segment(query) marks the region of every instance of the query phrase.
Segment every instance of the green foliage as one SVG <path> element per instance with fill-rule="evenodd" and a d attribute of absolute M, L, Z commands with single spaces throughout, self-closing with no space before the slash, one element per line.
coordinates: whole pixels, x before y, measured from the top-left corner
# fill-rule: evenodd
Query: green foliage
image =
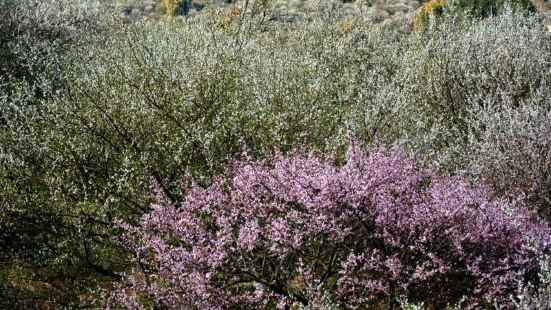
<path fill-rule="evenodd" d="M 173 17 L 177 15 L 185 15 L 189 12 L 190 6 L 191 5 L 190 0 L 162 0 L 161 6 L 164 8 L 168 17 Z"/>
<path fill-rule="evenodd" d="M 417 13 L 413 22 L 416 28 L 424 28 L 429 26 L 431 19 L 435 19 L 440 18 L 447 12 L 446 1 L 444 0 L 433 0 L 424 2 L 422 7 Z"/>
<path fill-rule="evenodd" d="M 16 305 L 21 308 L 48 307 L 52 303 L 68 307 L 80 299 L 74 292 L 83 291 L 82 280 L 90 276 L 90 269 L 74 263 L 83 252 L 82 245 L 78 243 L 78 236 L 82 233 L 74 226 L 75 218 L 68 215 L 61 205 L 52 198 L 52 192 L 60 192 L 59 188 L 49 188 L 51 160 L 46 156 L 51 155 L 35 143 L 42 139 L 42 125 L 46 119 L 44 102 L 48 100 L 52 92 L 58 91 L 63 79 L 61 75 L 62 66 L 59 56 L 70 47 L 93 41 L 96 35 L 107 27 L 109 17 L 98 4 L 93 2 L 8 0 L 0 2 L 0 109 L 0 246 L 0 292 L 0 308 L 12 308 Z M 98 16 L 102 16 L 102 24 L 98 23 Z"/>
<path fill-rule="evenodd" d="M 482 21 L 459 20 L 451 18 L 428 32 L 415 34 L 412 38 L 412 47 L 404 57 L 403 63 L 407 64 L 403 75 L 404 95 L 417 105 L 419 112 L 416 120 L 419 130 L 415 135 L 416 151 L 430 156 L 427 162 L 435 162 L 451 172 L 466 171 L 494 185 L 499 192 L 515 189 L 521 189 L 529 193 L 541 207 L 542 212 L 548 214 L 550 208 L 549 181 L 551 150 L 549 113 L 551 108 L 549 104 L 551 84 L 551 55 L 548 51 L 551 47 L 551 41 L 545 30 L 544 24 L 535 18 L 525 18 L 521 14 L 510 13 Z"/>
<path fill-rule="evenodd" d="M 535 12 L 535 8 L 530 0 L 455 0 L 451 2 L 451 3 L 457 11 L 466 13 L 472 16 L 477 17 L 485 17 L 494 16 L 503 11 L 504 9 L 509 8 L 520 11 Z"/>
<path fill-rule="evenodd" d="M 417 13 L 413 21 L 416 28 L 421 29 L 427 28 L 430 25 L 431 19 L 439 20 L 445 15 L 455 15 L 466 16 L 478 19 L 497 15 L 503 13 L 508 10 L 511 10 L 523 13 L 531 13 L 535 12 L 535 8 L 530 0 L 444 0 L 431 0 L 423 3 L 422 7 Z"/>

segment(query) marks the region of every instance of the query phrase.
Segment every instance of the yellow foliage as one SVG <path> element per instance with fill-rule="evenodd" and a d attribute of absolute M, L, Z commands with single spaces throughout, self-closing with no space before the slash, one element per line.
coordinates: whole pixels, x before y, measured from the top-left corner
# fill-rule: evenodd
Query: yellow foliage
<path fill-rule="evenodd" d="M 425 2 L 415 17 L 413 22 L 415 27 L 418 28 L 427 24 L 431 16 L 439 17 L 443 15 L 446 3 L 446 0 L 432 0 Z"/>
<path fill-rule="evenodd" d="M 233 8 L 225 13 L 222 20 L 220 22 L 220 26 L 225 29 L 229 28 L 238 18 L 241 14 L 241 9 L 237 8 L 238 7 L 233 7 Z"/>
<path fill-rule="evenodd" d="M 347 20 L 343 22 L 342 22 L 340 26 L 340 31 L 342 35 L 346 35 L 347 34 L 355 28 L 356 24 L 356 22 L 352 20 Z"/>
<path fill-rule="evenodd" d="M 176 11 L 180 4 L 182 0 L 162 0 L 161 6 L 166 9 L 166 15 L 170 17 L 172 17 L 175 15 Z"/>

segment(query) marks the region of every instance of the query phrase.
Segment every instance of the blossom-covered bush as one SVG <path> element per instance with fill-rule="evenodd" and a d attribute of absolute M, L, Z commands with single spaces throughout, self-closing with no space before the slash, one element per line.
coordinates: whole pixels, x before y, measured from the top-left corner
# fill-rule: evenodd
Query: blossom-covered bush
<path fill-rule="evenodd" d="M 357 308 L 396 304 L 400 300 L 418 302 L 439 309 L 462 300 L 469 306 L 508 305 L 519 283 L 538 283 L 541 253 L 549 251 L 551 244 L 549 228 L 524 206 L 521 198 L 508 200 L 497 197 L 484 185 L 473 186 L 461 177 L 438 176 L 433 171 L 419 168 L 413 160 L 405 157 L 400 146 L 390 151 L 380 148 L 367 155 L 353 140 L 343 166 L 335 165 L 333 159 L 312 155 L 279 156 L 271 160 L 238 162 L 232 171 L 207 188 L 192 185 L 182 206 L 159 204 L 135 226 L 123 224 L 126 232 L 123 242 L 134 251 L 138 268 L 124 276 L 125 284 L 117 288 L 112 301 L 130 309 L 150 308 L 155 305 L 171 308 L 196 306 L 203 309 L 236 307 L 243 308 L 271 305 L 279 308 L 305 306 L 314 309 L 334 307 Z"/>
<path fill-rule="evenodd" d="M 522 13 L 535 12 L 535 8 L 530 0 L 510 0 L 506 1 L 496 0 L 448 0 L 431 0 L 429 1 L 419 1 L 423 4 L 413 20 L 415 26 L 419 29 L 424 29 L 428 27 L 431 18 L 439 19 L 445 15 L 459 15 L 466 16 L 477 19 L 495 16 L 506 11 L 514 10 Z"/>
<path fill-rule="evenodd" d="M 551 42 L 545 18 L 510 12 L 483 20 L 457 18 L 449 14 L 427 29 L 410 33 L 410 25 L 404 4 L 304 0 L 253 1 L 243 10 L 246 0 L 223 6 L 206 5 L 200 14 L 191 13 L 184 18 L 124 18 L 97 0 L 0 0 L 0 51 L 0 253 L 0 309 L 82 307 L 84 295 L 119 278 L 115 274 L 128 267 L 124 250 L 112 243 L 114 217 L 131 222 L 142 217 L 149 207 L 151 178 L 178 205 L 183 197 L 177 182 L 188 174 L 206 187 L 241 151 L 241 140 L 249 146 L 253 158 L 263 158 L 298 147 L 343 155 L 349 130 L 368 146 L 376 140 L 389 145 L 407 137 L 409 150 L 424 162 L 451 173 L 461 171 L 491 186 L 499 195 L 526 192 L 531 209 L 536 206 L 547 219 L 551 219 L 551 142 L 550 138 Z M 125 11 L 137 1 L 116 1 Z"/>
<path fill-rule="evenodd" d="M 551 50 L 551 37 L 546 32 L 545 24 L 534 17 L 527 17 L 517 13 L 508 12 L 502 15 L 480 21 L 455 19 L 447 17 L 432 29 L 413 35 L 410 47 L 403 59 L 403 92 L 397 92 L 403 102 L 415 102 L 415 105 L 403 104 L 404 109 L 414 108 L 411 112 L 402 114 L 408 116 L 399 121 L 400 126 L 409 127 L 408 132 L 416 154 L 425 161 L 453 172 L 464 171 L 492 186 L 501 194 L 505 192 L 522 191 L 528 194 L 532 207 L 539 209 L 542 216 L 551 219 L 551 193 L 549 189 L 551 170 L 551 107 L 549 100 L 551 93 L 551 54 L 543 50 Z"/>

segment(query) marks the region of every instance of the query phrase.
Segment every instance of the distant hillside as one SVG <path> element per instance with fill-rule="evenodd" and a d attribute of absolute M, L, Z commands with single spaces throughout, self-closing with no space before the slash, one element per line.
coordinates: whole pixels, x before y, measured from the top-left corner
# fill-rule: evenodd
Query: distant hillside
<path fill-rule="evenodd" d="M 397 20 L 410 19 L 415 11 L 420 7 L 420 0 L 378 0 L 368 1 L 362 0 L 360 1 L 342 1 L 342 7 L 360 5 L 370 8 L 370 13 L 374 22 L 383 22 Z M 165 10 L 162 6 L 160 0 L 110 0 L 112 6 L 122 14 L 128 17 L 133 18 L 145 16 L 152 16 L 164 14 Z M 316 2 L 311 0 L 274 0 L 270 7 L 275 11 L 281 14 L 292 17 L 308 11 L 308 7 L 312 7 Z M 218 0 L 214 1 L 202 0 L 191 0 L 189 4 L 189 14 L 193 15 L 210 5 L 227 6 L 233 5 L 240 1 L 230 0 Z M 319 3 L 328 3 L 323 1 Z"/>

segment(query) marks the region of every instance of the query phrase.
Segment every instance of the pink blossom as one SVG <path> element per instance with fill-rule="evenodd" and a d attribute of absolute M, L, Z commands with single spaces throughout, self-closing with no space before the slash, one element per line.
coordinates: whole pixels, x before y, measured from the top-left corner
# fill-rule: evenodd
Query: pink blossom
<path fill-rule="evenodd" d="M 327 300 L 347 308 L 366 308 L 403 298 L 442 309 L 466 296 L 466 305 L 481 306 L 495 302 L 507 307 L 519 281 L 537 283 L 540 253 L 550 253 L 550 229 L 526 207 L 522 199 L 497 198 L 485 185 L 472 185 L 463 177 L 438 176 L 433 170 L 419 168 L 414 160 L 404 157 L 400 145 L 391 151 L 381 148 L 367 154 L 352 140 L 344 166 L 336 166 L 332 158 L 309 155 L 276 156 L 270 160 L 237 162 L 231 173 L 227 173 L 206 189 L 193 185 L 182 206 L 155 207 L 136 227 L 126 225 L 125 245 L 135 253 L 141 268 L 126 276 L 113 295 L 115 303 L 138 310 L 142 302 L 175 309 L 196 307 L 211 309 L 232 307 L 253 308 L 269 304 L 283 308 L 293 305 L 319 304 Z"/>

